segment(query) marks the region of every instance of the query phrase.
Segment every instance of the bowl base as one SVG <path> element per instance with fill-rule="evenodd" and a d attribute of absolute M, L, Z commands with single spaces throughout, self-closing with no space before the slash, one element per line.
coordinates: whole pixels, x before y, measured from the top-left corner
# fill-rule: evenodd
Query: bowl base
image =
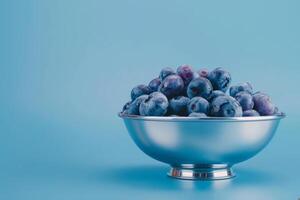
<path fill-rule="evenodd" d="M 220 180 L 227 179 L 235 177 L 231 167 L 226 165 L 204 165 L 206 166 L 200 165 L 192 165 L 188 166 L 175 166 L 177 167 L 172 166 L 168 174 L 167 175 L 173 178 L 188 180 Z"/>

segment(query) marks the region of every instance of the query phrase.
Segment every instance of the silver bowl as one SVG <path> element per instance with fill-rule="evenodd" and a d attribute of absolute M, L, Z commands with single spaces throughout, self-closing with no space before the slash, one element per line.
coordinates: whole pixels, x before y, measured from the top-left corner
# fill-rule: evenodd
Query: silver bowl
<path fill-rule="evenodd" d="M 252 157 L 262 150 L 270 141 L 275 133 L 280 121 L 286 115 L 282 114 L 271 116 L 247 117 L 220 118 L 214 117 L 205 118 L 185 117 L 165 117 L 139 116 L 125 115 L 119 112 L 119 116 L 123 119 L 129 133 L 136 144 L 144 153 L 157 160 L 171 165 L 171 169 L 168 175 L 175 178 L 184 179 L 199 179 L 204 180 L 227 179 L 235 176 L 231 167 L 235 164 L 246 160 Z"/>

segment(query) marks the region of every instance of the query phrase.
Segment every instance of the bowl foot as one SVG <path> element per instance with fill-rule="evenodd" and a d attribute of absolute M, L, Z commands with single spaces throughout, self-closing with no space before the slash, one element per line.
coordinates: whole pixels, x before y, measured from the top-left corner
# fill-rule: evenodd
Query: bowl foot
<path fill-rule="evenodd" d="M 172 166 L 168 174 L 168 176 L 172 177 L 173 178 L 189 180 L 219 180 L 232 178 L 235 176 L 230 166 L 224 165 L 190 165 L 186 166 Z"/>

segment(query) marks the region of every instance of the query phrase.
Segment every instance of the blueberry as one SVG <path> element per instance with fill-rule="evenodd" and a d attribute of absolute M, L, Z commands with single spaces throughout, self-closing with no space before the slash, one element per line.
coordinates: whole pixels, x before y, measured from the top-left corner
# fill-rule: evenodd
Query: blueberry
<path fill-rule="evenodd" d="M 138 97 L 145 94 L 150 94 L 152 92 L 150 88 L 147 86 L 143 84 L 139 85 L 133 88 L 131 92 L 131 97 L 132 101 L 136 99 Z"/>
<path fill-rule="evenodd" d="M 206 78 L 207 78 L 209 73 L 208 69 L 204 68 L 202 70 L 201 68 L 198 72 L 199 76 Z"/>
<path fill-rule="evenodd" d="M 208 116 L 204 113 L 199 113 L 193 112 L 189 114 L 189 117 L 194 117 L 205 118 Z"/>
<path fill-rule="evenodd" d="M 166 114 L 168 107 L 168 101 L 167 97 L 163 94 L 159 92 L 152 92 L 147 98 L 142 101 L 139 107 L 139 111 L 140 115 L 145 116 L 162 116 Z"/>
<path fill-rule="evenodd" d="M 201 76 L 196 72 L 193 72 L 193 79 L 198 78 Z"/>
<path fill-rule="evenodd" d="M 229 87 L 229 86 L 231 82 L 231 77 L 230 73 L 224 70 L 224 69 L 220 67 L 215 69 L 208 74 L 208 78 L 211 82 L 212 86 L 213 86 L 214 90 L 220 90 L 224 92 L 226 92 Z"/>
<path fill-rule="evenodd" d="M 279 110 L 277 106 L 275 106 L 274 113 L 275 114 L 280 114 Z"/>
<path fill-rule="evenodd" d="M 139 114 L 139 109 L 141 102 L 142 102 L 148 98 L 148 95 L 142 95 L 138 97 L 128 106 L 129 107 L 125 110 L 127 110 L 127 114 L 132 115 L 139 115 L 140 113 Z"/>
<path fill-rule="evenodd" d="M 129 115 L 128 110 L 125 110 L 121 112 L 123 113 L 121 114 L 125 115 Z"/>
<path fill-rule="evenodd" d="M 169 67 L 166 67 L 162 69 L 159 76 L 160 80 L 163 81 L 167 76 L 176 74 L 174 70 L 173 69 Z"/>
<path fill-rule="evenodd" d="M 177 68 L 177 74 L 181 77 L 183 81 L 185 86 L 189 86 L 187 85 L 194 79 L 194 75 L 193 68 L 189 65 L 182 65 Z"/>
<path fill-rule="evenodd" d="M 242 115 L 242 108 L 237 100 L 236 100 L 232 97 L 227 95 L 225 96 L 219 96 L 213 99 L 210 106 L 210 114 L 211 116 L 222 117 L 241 117 Z"/>
<path fill-rule="evenodd" d="M 169 107 L 170 113 L 177 115 L 184 116 L 188 115 L 187 106 L 190 101 L 190 99 L 184 96 L 178 96 L 173 98 L 169 101 Z"/>
<path fill-rule="evenodd" d="M 267 94 L 263 92 L 259 91 L 256 92 L 252 94 L 253 96 L 257 95 L 268 96 L 269 98 L 271 97 Z"/>
<path fill-rule="evenodd" d="M 226 95 L 223 91 L 219 90 L 213 90 L 209 97 L 208 98 L 209 101 L 211 101 L 215 98 L 219 96 L 223 96 Z"/>
<path fill-rule="evenodd" d="M 243 110 L 243 111 L 248 110 L 249 110 L 253 109 L 254 105 L 254 103 L 252 95 L 246 91 L 241 91 L 243 92 L 240 92 L 235 95 L 235 99 L 239 102 Z"/>
<path fill-rule="evenodd" d="M 169 98 L 171 98 L 177 96 L 181 94 L 184 88 L 184 84 L 183 81 L 180 76 L 176 75 L 169 75 L 164 79 L 159 88 L 160 93 L 161 92 Z"/>
<path fill-rule="evenodd" d="M 207 114 L 208 112 L 209 106 L 209 102 L 205 99 L 201 97 L 195 97 L 191 99 L 188 105 L 188 112 L 191 113 L 195 112 L 199 113 L 203 113 Z"/>
<path fill-rule="evenodd" d="M 259 93 L 261 92 L 254 94 L 253 97 L 254 105 L 254 109 L 258 111 L 262 116 L 273 115 L 276 110 L 274 104 L 273 105 L 269 96 L 263 93 Z"/>
<path fill-rule="evenodd" d="M 278 107 L 275 106 L 274 112 L 273 115 L 282 115 L 283 113 L 279 111 Z"/>
<path fill-rule="evenodd" d="M 249 82 L 245 82 L 245 83 L 238 84 L 230 87 L 229 94 L 230 92 L 230 96 L 235 97 L 235 95 L 242 91 L 245 91 L 251 94 L 253 93 L 253 89 L 251 84 Z"/>
<path fill-rule="evenodd" d="M 150 88 L 152 92 L 157 91 L 158 91 L 159 85 L 160 87 L 161 82 L 160 78 L 156 78 L 152 80 L 151 80 L 148 85 L 149 89 Z"/>
<path fill-rule="evenodd" d="M 255 110 L 247 110 L 243 112 L 243 117 L 260 116 L 260 114 Z"/>
<path fill-rule="evenodd" d="M 209 80 L 205 78 L 201 77 L 200 77 L 191 81 L 187 88 L 187 96 L 190 98 L 192 98 L 196 96 L 200 96 L 206 98 L 208 98 L 210 95 L 213 89 L 213 88 Z"/>
<path fill-rule="evenodd" d="M 127 110 L 132 102 L 133 101 L 129 101 L 123 106 L 122 111 L 123 111 Z"/>

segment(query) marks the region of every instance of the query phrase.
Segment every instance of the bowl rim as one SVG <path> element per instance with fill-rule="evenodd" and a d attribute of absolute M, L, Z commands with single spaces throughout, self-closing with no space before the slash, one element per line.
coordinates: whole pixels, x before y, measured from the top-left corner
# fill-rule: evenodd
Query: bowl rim
<path fill-rule="evenodd" d="M 263 121 L 278 120 L 282 119 L 286 117 L 286 114 L 282 112 L 278 114 L 270 116 L 263 116 L 243 117 L 198 117 L 178 116 L 149 116 L 131 115 L 125 114 L 119 111 L 118 116 L 123 119 L 141 120 L 148 121 L 166 121 L 170 122 L 175 121 L 221 121 L 219 122 L 228 121 Z"/>

